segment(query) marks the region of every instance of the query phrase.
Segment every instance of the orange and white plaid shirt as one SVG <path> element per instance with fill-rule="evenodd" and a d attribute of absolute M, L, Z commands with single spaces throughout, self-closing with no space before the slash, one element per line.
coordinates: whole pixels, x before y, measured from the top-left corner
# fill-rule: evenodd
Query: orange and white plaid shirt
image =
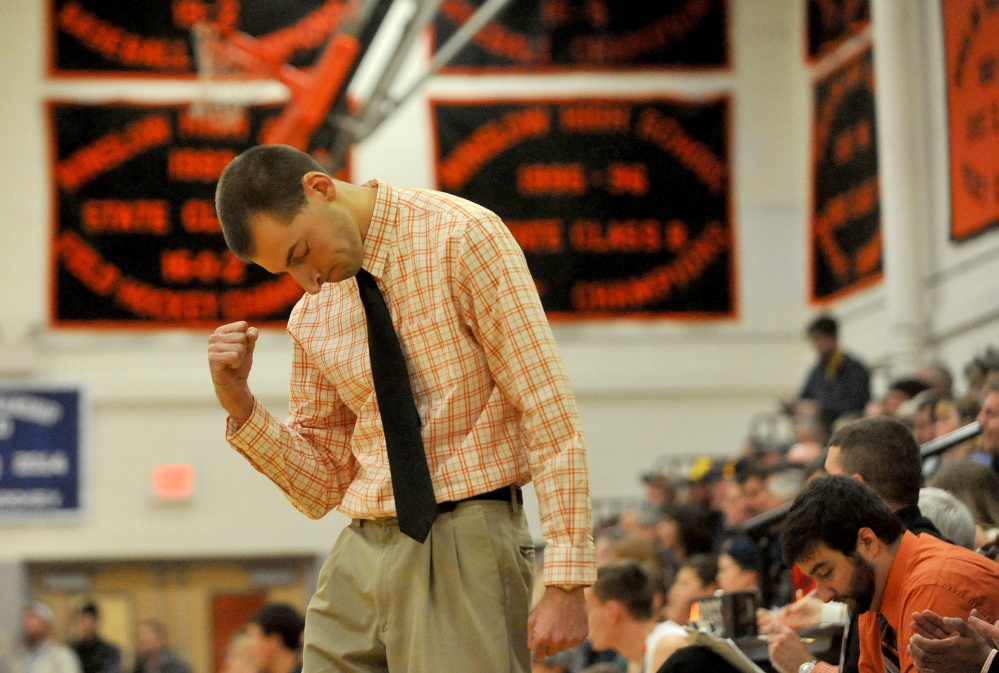
<path fill-rule="evenodd" d="M 398 189 L 373 181 L 378 191 L 372 219 L 365 237 L 363 267 L 375 277 L 389 307 L 402 347 L 422 424 L 422 436 L 438 502 L 459 500 L 513 484 L 535 483 L 545 538 L 545 584 L 590 584 L 596 580 L 586 459 L 574 397 L 522 251 L 502 221 L 493 212 L 460 198 L 428 190 Z M 396 512 L 383 430 L 370 368 L 365 317 L 354 278 L 324 285 L 318 295 L 305 295 L 293 311 L 287 327 L 294 341 L 289 418 L 282 424 L 256 403 L 250 418 L 238 428 L 230 421 L 226 438 L 253 466 L 274 481 L 301 512 L 318 519 L 334 508 L 351 517 L 365 519 L 395 516 Z"/>

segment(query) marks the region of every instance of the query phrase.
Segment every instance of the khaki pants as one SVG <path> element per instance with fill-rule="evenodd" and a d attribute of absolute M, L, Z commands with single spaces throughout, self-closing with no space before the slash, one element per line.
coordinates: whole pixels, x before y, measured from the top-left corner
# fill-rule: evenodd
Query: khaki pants
<path fill-rule="evenodd" d="M 527 639 L 527 624 L 533 568 L 533 543 L 520 505 L 500 501 L 479 500 L 460 503 L 455 511 L 439 515 L 426 542 L 422 545 L 399 532 L 396 520 L 355 520 L 341 534 L 320 572 L 318 588 L 308 607 L 305 632 L 304 673 L 528 673 L 531 667 Z"/>

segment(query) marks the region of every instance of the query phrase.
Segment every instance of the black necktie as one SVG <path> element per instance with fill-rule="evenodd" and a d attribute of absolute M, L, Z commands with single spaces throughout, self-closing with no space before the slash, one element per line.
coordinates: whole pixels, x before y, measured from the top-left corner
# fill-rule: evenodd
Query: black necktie
<path fill-rule="evenodd" d="M 438 513 L 430 474 L 420 432 L 421 423 L 414 399 L 401 347 L 386 304 L 374 278 L 362 268 L 356 276 L 360 296 L 366 315 L 370 358 L 375 390 L 383 425 L 400 531 L 422 544 L 426 539 Z"/>

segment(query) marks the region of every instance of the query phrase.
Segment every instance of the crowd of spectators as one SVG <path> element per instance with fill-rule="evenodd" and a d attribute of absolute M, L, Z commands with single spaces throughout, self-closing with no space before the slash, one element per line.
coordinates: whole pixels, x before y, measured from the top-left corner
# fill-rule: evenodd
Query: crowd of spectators
<path fill-rule="evenodd" d="M 823 596 L 812 575 L 786 560 L 788 553 L 804 559 L 824 542 L 783 539 L 783 514 L 800 508 L 801 493 L 842 491 L 879 517 L 888 512 L 898 531 L 885 533 L 903 554 L 915 554 L 917 543 L 934 553 L 959 546 L 993 563 L 999 553 L 999 353 L 989 348 L 964 367 L 965 392 L 956 396 L 953 376 L 941 362 L 928 363 L 914 376 L 892 381 L 882 399 L 871 398 L 870 374 L 863 361 L 841 350 L 836 321 L 822 315 L 805 330 L 819 356 L 797 397 L 780 403 L 793 428 L 793 439 L 782 443 L 751 438 L 736 456 L 701 458 L 684 474 L 642 474 L 643 502 L 595 525 L 598 580 L 585 591 L 590 637 L 581 646 L 533 664 L 536 673 L 675 673 L 687 670 L 728 670 L 715 653 L 690 646 L 688 632 L 695 600 L 718 594 L 750 593 L 759 607 L 756 626 L 768 639 L 769 670 L 792 673 L 854 670 L 863 644 L 855 600 L 842 593 Z M 98 607 L 88 603 L 76 614 L 76 641 L 64 645 L 53 640 L 53 612 L 37 602 L 24 610 L 24 642 L 10 673 L 123 673 L 121 650 L 101 637 Z M 299 673 L 304 619 L 290 606 L 275 604 L 263 607 L 230 645 L 221 673 Z M 995 658 L 987 628 L 998 628 L 969 614 L 939 615 L 930 612 L 905 632 L 917 662 L 933 662 L 935 657 L 961 658 L 936 645 L 959 632 L 971 668 L 954 667 L 954 671 L 977 671 L 983 654 L 987 668 Z M 159 622 L 147 621 L 137 625 L 135 673 L 190 673 L 189 665 L 168 646 L 167 632 Z M 845 625 L 843 643 L 827 664 L 816 660 L 799 629 L 839 623 Z M 926 461 L 919 447 L 977 421 L 982 431 Z M 836 476 L 865 484 L 858 495 L 834 480 Z M 855 571 L 864 566 L 846 551 Z M 924 542 L 926 534 L 946 542 Z"/>
<path fill-rule="evenodd" d="M 586 591 L 591 635 L 582 646 L 535 664 L 535 673 L 653 673 L 657 671 L 712 670 L 710 660 L 691 656 L 683 627 L 689 622 L 692 601 L 719 592 L 753 591 L 761 608 L 758 629 L 771 633 L 771 659 L 763 667 L 787 673 L 795 673 L 812 656 L 796 633 L 799 628 L 848 621 L 848 609 L 838 602 L 823 603 L 813 595 L 815 585 L 799 568 L 788 565 L 782 555 L 780 514 L 813 479 L 826 473 L 844 475 L 866 483 L 912 534 L 929 533 L 995 560 L 999 540 L 999 353 L 989 348 L 964 367 L 965 390 L 958 396 L 952 374 L 942 362 L 928 363 L 914 376 L 891 381 L 883 398 L 871 398 L 870 372 L 862 361 L 840 349 L 836 320 L 822 315 L 805 330 L 819 357 L 798 395 L 780 404 L 793 426 L 793 439 L 780 443 L 750 439 L 738 455 L 698 460 L 687 474 L 643 474 L 643 502 L 609 519 L 595 522 L 598 582 Z M 923 460 L 919 446 L 978 420 L 982 434 L 957 444 L 935 459 Z"/>
<path fill-rule="evenodd" d="M 100 628 L 100 616 L 97 604 L 88 602 L 76 613 L 75 622 L 76 639 L 64 645 L 55 638 L 55 615 L 47 605 L 36 601 L 25 606 L 23 613 L 23 641 L 9 663 L 0 661 L 0 670 L 9 668 L 11 673 L 123 673 L 126 669 L 120 648 L 103 637 Z M 259 609 L 240 632 L 233 637 L 227 649 L 220 673 L 301 673 L 304 618 L 294 607 L 283 603 L 270 603 Z M 192 673 L 190 665 L 169 646 L 167 630 L 158 620 L 143 620 L 136 625 L 136 661 L 127 669 L 135 673 Z"/>

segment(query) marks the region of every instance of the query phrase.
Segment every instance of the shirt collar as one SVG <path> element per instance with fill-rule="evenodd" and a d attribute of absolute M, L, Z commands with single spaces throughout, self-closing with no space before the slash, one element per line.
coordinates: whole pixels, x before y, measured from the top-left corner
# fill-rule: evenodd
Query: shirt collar
<path fill-rule="evenodd" d="M 898 612 L 901 606 L 902 585 L 908 573 L 908 566 L 918 544 L 918 537 L 907 530 L 901 539 L 888 576 L 879 611 L 884 615 L 897 634 L 900 627 Z"/>
<path fill-rule="evenodd" d="M 390 259 L 389 254 L 395 243 L 397 228 L 398 195 L 392 187 L 377 180 L 371 180 L 362 186 L 377 189 L 371 220 L 364 238 L 364 254 L 362 267 L 376 278 L 380 278 L 388 271 Z"/>

